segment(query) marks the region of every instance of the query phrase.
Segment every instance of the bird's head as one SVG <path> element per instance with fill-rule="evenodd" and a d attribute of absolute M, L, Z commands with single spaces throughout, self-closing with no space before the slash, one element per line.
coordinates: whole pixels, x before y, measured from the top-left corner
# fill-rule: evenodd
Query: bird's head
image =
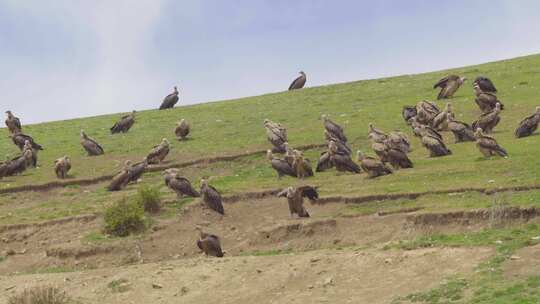
<path fill-rule="evenodd" d="M 467 79 L 465 76 L 461 76 L 460 79 L 461 83 L 465 82 Z"/>
<path fill-rule="evenodd" d="M 540 106 L 538 106 L 537 108 L 536 106 L 535 112 L 536 114 L 540 114 Z"/>
<path fill-rule="evenodd" d="M 166 139 L 168 138 L 162 138 L 162 144 L 164 145 L 168 145 L 169 143 L 170 142 Z"/>
<path fill-rule="evenodd" d="M 299 74 L 303 75 L 301 76 L 306 76 L 305 72 L 304 71 L 300 71 Z"/>
<path fill-rule="evenodd" d="M 357 155 L 357 160 L 360 161 L 364 159 L 364 155 L 361 150 L 357 150 L 357 154 L 356 157 Z"/>
<path fill-rule="evenodd" d="M 273 160 L 273 155 L 272 151 L 268 149 L 266 153 L 266 156 L 268 160 Z"/>
<path fill-rule="evenodd" d="M 84 130 L 82 128 L 80 131 L 80 136 L 82 137 L 86 137 L 86 134 Z"/>
<path fill-rule="evenodd" d="M 200 187 L 203 188 L 201 187 L 206 187 L 208 186 L 208 182 L 206 178 L 201 178 L 200 183 Z"/>
<path fill-rule="evenodd" d="M 501 104 L 498 102 L 497 101 L 495 108 L 495 110 L 498 114 L 501 110 Z"/>
<path fill-rule="evenodd" d="M 336 153 L 338 150 L 338 149 L 337 145 L 335 141 L 331 140 L 329 143 L 328 147 L 330 152 L 332 153 Z"/>
<path fill-rule="evenodd" d="M 290 185 L 287 189 L 286 194 L 287 197 L 289 198 L 294 196 L 294 191 L 295 189 L 291 186 Z"/>

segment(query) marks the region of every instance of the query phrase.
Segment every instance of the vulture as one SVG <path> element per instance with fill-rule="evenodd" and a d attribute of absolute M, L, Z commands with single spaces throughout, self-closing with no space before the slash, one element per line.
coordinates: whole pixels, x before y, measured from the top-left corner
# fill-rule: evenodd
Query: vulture
<path fill-rule="evenodd" d="M 148 163 L 146 156 L 141 162 L 135 164 L 130 166 L 129 171 L 129 182 L 137 182 L 141 177 L 146 170 Z"/>
<path fill-rule="evenodd" d="M 456 121 L 453 116 L 448 116 L 447 118 L 447 122 L 448 128 L 454 135 L 455 139 L 455 143 L 470 141 L 475 141 L 475 138 L 473 129 L 466 123 L 460 121 Z"/>
<path fill-rule="evenodd" d="M 486 113 L 492 111 L 495 107 L 498 102 L 501 106 L 501 110 L 504 109 L 504 105 L 498 100 L 496 95 L 494 93 L 490 92 L 486 92 L 482 90 L 479 86 L 475 85 L 474 88 L 476 97 L 475 100 L 476 103 L 482 112 L 482 113 Z"/>
<path fill-rule="evenodd" d="M 443 139 L 442 135 L 437 131 L 430 126 L 426 125 L 418 124 L 415 127 L 414 132 L 418 137 L 422 137 L 424 133 L 437 138 L 442 141 Z"/>
<path fill-rule="evenodd" d="M 20 132 L 16 132 L 10 136 L 12 138 L 12 142 L 22 151 L 24 148 L 26 140 L 27 141 L 29 141 L 33 149 L 38 150 L 43 150 L 42 146 L 36 143 L 32 137 L 28 135 L 26 135 Z"/>
<path fill-rule="evenodd" d="M 386 141 L 384 141 L 384 144 L 390 148 L 398 149 L 404 152 L 404 153 L 408 153 L 412 151 L 410 141 L 407 135 L 404 133 L 400 131 L 393 131 L 391 132 L 390 132 Z"/>
<path fill-rule="evenodd" d="M 279 197 L 286 197 L 288 201 L 289 210 L 292 218 L 295 214 L 299 217 L 311 217 L 303 205 L 304 197 L 307 197 L 312 203 L 318 199 L 318 193 L 315 187 L 307 186 L 298 187 L 298 188 L 290 187 L 283 190 L 276 195 Z"/>
<path fill-rule="evenodd" d="M 337 171 L 342 172 L 346 172 L 361 173 L 360 167 L 353 161 L 349 155 L 338 154 L 337 144 L 333 141 L 329 143 L 329 148 L 330 160 L 334 167 L 335 166 Z"/>
<path fill-rule="evenodd" d="M 302 152 L 297 150 L 294 150 L 293 158 L 292 167 L 295 172 L 297 177 L 302 179 L 306 177 L 310 177 L 314 175 L 310 161 L 307 159 L 305 159 Z"/>
<path fill-rule="evenodd" d="M 121 119 L 117 122 L 110 128 L 111 134 L 121 133 L 119 132 L 125 133 L 129 131 L 129 130 L 133 125 L 135 121 L 135 115 L 136 111 L 132 111 L 132 113 L 121 117 Z"/>
<path fill-rule="evenodd" d="M 285 153 L 286 149 L 285 145 L 288 141 L 287 132 L 285 127 L 278 123 L 275 123 L 265 118 L 264 123 L 264 128 L 265 126 L 268 141 L 275 147 L 271 150 L 275 153 Z"/>
<path fill-rule="evenodd" d="M 185 119 L 181 119 L 181 121 L 177 123 L 177 125 L 175 129 L 175 134 L 178 140 L 186 140 L 190 132 L 190 125 Z"/>
<path fill-rule="evenodd" d="M 110 191 L 117 191 L 121 190 L 127 186 L 130 181 L 130 172 L 132 165 L 131 166 L 131 161 L 127 160 L 126 160 L 124 164 L 124 168 L 118 173 L 114 176 L 111 182 L 107 188 Z"/>
<path fill-rule="evenodd" d="M 220 193 L 213 187 L 209 185 L 206 179 L 201 179 L 200 186 L 200 193 L 205 204 L 211 209 L 223 215 L 224 215 L 224 210 Z"/>
<path fill-rule="evenodd" d="M 344 142 L 345 144 L 348 140 L 344 133 L 343 128 L 339 125 L 330 120 L 327 116 L 328 115 L 323 115 L 324 125 L 325 130 L 340 141 Z"/>
<path fill-rule="evenodd" d="M 373 124 L 371 123 L 369 123 L 369 125 L 368 138 L 372 140 L 373 142 L 377 142 L 381 143 L 385 141 L 388 137 L 388 135 L 382 131 L 378 129 L 374 128 Z"/>
<path fill-rule="evenodd" d="M 267 150 L 267 158 L 270 162 L 272 166 L 272 167 L 278 174 L 278 178 L 280 178 L 284 175 L 288 175 L 294 177 L 296 177 L 296 173 L 292 166 L 285 160 L 283 159 L 274 157 L 272 152 L 271 150 Z"/>
<path fill-rule="evenodd" d="M 26 140 L 23 149 L 23 155 L 25 151 L 30 151 L 31 157 L 31 158 L 29 161 L 28 166 L 37 167 L 37 150 L 33 149 L 32 144 L 29 142 L 31 141 Z"/>
<path fill-rule="evenodd" d="M 395 148 L 388 148 L 385 153 L 385 160 L 381 159 L 384 163 L 384 161 L 389 162 L 394 169 L 405 168 L 413 168 L 413 164 L 411 160 L 408 158 L 407 153 L 399 149 Z"/>
<path fill-rule="evenodd" d="M 489 78 L 481 76 L 478 76 L 473 83 L 473 86 L 478 86 L 483 92 L 496 93 L 497 93 L 497 90 L 492 82 Z"/>
<path fill-rule="evenodd" d="M 64 156 L 54 161 L 54 170 L 57 177 L 61 179 L 65 179 L 66 178 L 68 173 L 71 168 L 71 162 L 69 157 L 68 156 Z"/>
<path fill-rule="evenodd" d="M 170 150 L 169 143 L 169 141 L 165 138 L 163 138 L 160 144 L 153 147 L 153 148 L 149 153 L 147 156 L 148 163 L 151 164 L 156 164 L 161 163 L 168 154 Z"/>
<path fill-rule="evenodd" d="M 477 128 L 475 134 L 476 140 L 476 144 L 481 153 L 486 157 L 489 157 L 493 155 L 498 155 L 507 159 L 508 155 L 506 150 L 499 146 L 496 140 L 492 137 L 484 134 L 482 128 Z"/>
<path fill-rule="evenodd" d="M 333 167 L 333 165 L 331 161 L 330 154 L 328 151 L 325 151 L 321 153 L 316 167 L 316 172 L 322 172 L 329 169 Z"/>
<path fill-rule="evenodd" d="M 178 94 L 179 96 L 179 93 L 176 86 L 174 86 L 174 90 L 173 93 L 170 94 L 165 97 L 162 103 L 159 108 L 159 110 L 173 108 L 178 101 L 179 99 Z"/>
<path fill-rule="evenodd" d="M 337 145 L 338 149 L 338 153 L 343 154 L 350 155 L 352 154 L 352 150 L 348 144 L 347 142 L 344 142 L 340 140 L 327 131 L 325 129 L 324 134 L 326 143 L 329 144 L 332 140 Z"/>
<path fill-rule="evenodd" d="M 7 117 L 7 118 L 5 121 L 5 123 L 10 133 L 15 134 L 15 133 L 19 133 L 22 131 L 22 127 L 19 118 L 15 117 L 12 113 L 11 111 L 6 111 Z"/>
<path fill-rule="evenodd" d="M 445 110 L 444 110 L 435 116 L 432 121 L 431 126 L 435 129 L 441 131 L 446 131 L 448 128 L 447 121 L 447 117 L 449 116 L 453 116 L 452 107 L 451 103 L 447 102 L 449 103 L 446 103 Z"/>
<path fill-rule="evenodd" d="M 392 170 L 385 166 L 383 162 L 373 157 L 363 155 L 363 154 L 359 149 L 357 152 L 357 159 L 360 163 L 360 167 L 367 173 L 369 178 L 374 178 L 380 176 L 391 174 Z"/>
<path fill-rule="evenodd" d="M 501 109 L 501 105 L 497 102 L 495 109 L 489 112 L 482 114 L 477 120 L 472 123 L 472 127 L 475 131 L 478 128 L 480 128 L 487 133 L 491 133 L 500 121 L 500 116 L 499 116 Z"/>
<path fill-rule="evenodd" d="M 31 161 L 32 157 L 31 151 L 25 150 L 21 155 L 14 158 L 3 163 L 0 167 L 0 177 L 6 176 L 10 176 L 22 173 L 27 169 L 28 165 Z"/>
<path fill-rule="evenodd" d="M 290 85 L 288 89 L 289 91 L 292 90 L 299 89 L 303 88 L 307 80 L 306 75 L 303 71 L 301 71 L 299 72 L 300 76 L 295 79 Z"/>
<path fill-rule="evenodd" d="M 198 241 L 197 239 L 197 244 L 198 248 L 204 252 L 206 256 L 223 257 L 224 255 L 222 251 L 219 237 L 215 235 L 204 233 L 201 229 L 200 231 L 200 237 Z"/>
<path fill-rule="evenodd" d="M 527 117 L 520 122 L 519 125 L 515 131 L 515 137 L 518 138 L 525 137 L 529 136 L 535 132 L 538 127 L 538 125 L 540 121 L 540 107 L 536 107 L 535 113 L 532 115 Z"/>
<path fill-rule="evenodd" d="M 425 126 L 421 126 L 422 131 L 422 136 L 421 140 L 424 147 L 430 151 L 430 157 L 436 157 L 448 155 L 452 154 L 451 150 L 447 148 L 442 139 L 438 137 L 431 134 Z"/>
<path fill-rule="evenodd" d="M 80 142 L 83 147 L 86 151 L 89 157 L 90 156 L 95 156 L 104 154 L 104 151 L 102 147 L 92 138 L 88 136 L 87 135 L 84 131 L 85 130 L 81 130 L 80 135 L 81 139 Z"/>
<path fill-rule="evenodd" d="M 176 193 L 178 198 L 180 198 L 183 196 L 196 197 L 200 197 L 200 194 L 192 186 L 192 185 L 188 179 L 184 177 L 178 175 L 178 169 L 168 169 L 163 172 L 164 178 L 166 186 L 172 190 Z"/>
<path fill-rule="evenodd" d="M 371 146 L 372 149 L 379 158 L 384 162 L 388 162 L 387 157 L 387 152 L 389 147 L 387 146 L 386 142 L 384 143 L 373 142 Z"/>
<path fill-rule="evenodd" d="M 431 124 L 432 120 L 440 113 L 440 111 L 434 102 L 424 100 L 417 103 L 416 108 L 417 112 L 416 119 L 417 122 L 423 124 Z"/>
<path fill-rule="evenodd" d="M 410 123 L 409 120 L 417 115 L 417 111 L 416 107 L 412 106 L 404 106 L 402 112 L 402 117 L 404 118 L 405 122 Z"/>
<path fill-rule="evenodd" d="M 433 89 L 439 88 L 441 89 L 437 97 L 438 100 L 443 99 L 452 98 L 455 92 L 459 89 L 466 79 L 465 77 L 461 77 L 456 75 L 450 75 L 440 80 L 434 85 Z"/>

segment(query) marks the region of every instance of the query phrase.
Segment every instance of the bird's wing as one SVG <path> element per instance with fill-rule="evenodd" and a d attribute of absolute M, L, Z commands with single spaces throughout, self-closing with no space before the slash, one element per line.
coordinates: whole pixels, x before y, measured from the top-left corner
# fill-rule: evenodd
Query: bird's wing
<path fill-rule="evenodd" d="M 276 196 L 279 197 L 286 197 L 287 195 L 287 189 L 284 189 L 278 193 L 277 194 Z"/>
<path fill-rule="evenodd" d="M 302 197 L 306 197 L 312 201 L 314 201 L 318 199 L 319 195 L 315 187 L 309 186 L 303 186 L 298 188 L 297 187 L 297 191 L 300 191 L 302 195 Z"/>
<path fill-rule="evenodd" d="M 300 76 L 295 79 L 293 81 L 290 85 L 288 89 L 291 90 L 300 79 L 302 77 Z"/>
<path fill-rule="evenodd" d="M 433 87 L 435 90 L 437 87 L 442 88 L 446 87 L 447 83 L 448 83 L 449 79 L 450 76 L 446 76 L 448 77 L 445 77 L 439 80 Z"/>

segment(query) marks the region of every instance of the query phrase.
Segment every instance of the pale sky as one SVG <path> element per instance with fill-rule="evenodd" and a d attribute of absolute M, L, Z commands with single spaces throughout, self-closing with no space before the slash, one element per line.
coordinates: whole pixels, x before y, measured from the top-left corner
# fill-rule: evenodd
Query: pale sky
<path fill-rule="evenodd" d="M 164 96 L 171 92 L 174 85 L 180 88 L 180 105 L 257 95 L 285 90 L 301 69 L 308 74 L 308 86 L 430 71 L 503 59 L 540 52 L 540 2 L 531 0 L 467 1 L 392 1 L 242 0 L 234 1 L 212 0 L 150 0 L 146 1 L 112 0 L 79 1 L 65 0 L 0 0 L 0 69 L 3 73 L 0 83 L 0 102 L 3 111 L 11 110 L 26 123 L 64 119 L 110 113 L 157 108 Z"/>

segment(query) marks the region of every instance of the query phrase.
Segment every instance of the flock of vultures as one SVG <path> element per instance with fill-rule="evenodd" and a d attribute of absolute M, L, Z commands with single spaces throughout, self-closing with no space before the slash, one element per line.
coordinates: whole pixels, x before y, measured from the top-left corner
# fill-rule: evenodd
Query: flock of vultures
<path fill-rule="evenodd" d="M 272 149 L 267 150 L 267 159 L 279 178 L 286 175 L 302 179 L 314 176 L 314 172 L 320 172 L 334 168 L 340 172 L 360 173 L 364 170 L 370 179 L 392 174 L 395 170 L 413 168 L 413 163 L 408 156 L 411 146 L 408 136 L 400 131 L 385 132 L 376 128 L 370 122 L 368 133 L 376 157 L 368 156 L 361 151 L 357 151 L 355 161 L 352 157 L 352 150 L 342 127 L 323 114 L 324 136 L 328 149 L 321 154 L 314 171 L 309 160 L 304 157 L 302 152 L 289 146 L 286 128 L 280 124 L 266 119 L 264 123 L 268 140 L 272 145 Z M 451 103 L 447 102 L 443 111 L 433 102 L 424 100 L 413 106 L 403 106 L 402 117 L 412 129 L 413 134 L 419 138 L 431 157 L 441 157 L 453 153 L 445 144 L 441 132 L 452 132 L 456 142 L 475 142 L 480 152 L 486 157 L 497 156 L 508 157 L 506 150 L 498 144 L 496 139 L 490 135 L 499 123 L 501 114 L 505 107 L 497 97 L 497 90 L 491 80 L 485 77 L 477 77 L 473 83 L 476 103 L 482 114 L 471 124 L 457 120 Z M 20 120 L 7 110 L 6 124 L 13 142 L 21 151 L 21 155 L 0 164 L 0 177 L 20 174 L 28 168 L 37 166 L 38 151 L 43 150 L 42 146 L 36 143 L 32 137 L 23 133 Z M 171 168 L 163 171 L 164 183 L 179 196 L 202 197 L 203 203 L 210 209 L 222 215 L 225 213 L 220 192 L 209 184 L 205 178 L 200 181 L 200 189 L 197 191 L 186 177 L 182 176 L 179 169 Z M 140 179 L 149 165 L 161 163 L 169 153 L 169 141 L 164 137 L 160 144 L 155 146 L 141 162 L 133 163 L 126 161 L 122 169 L 114 177 L 108 187 L 109 191 L 117 191 Z M 310 216 L 303 203 L 305 198 L 314 201 L 318 199 L 317 188 L 309 186 L 287 187 L 276 195 L 287 199 L 291 216 L 306 217 Z M 437 99 L 449 99 L 462 86 L 466 78 L 450 74 L 436 83 L 434 89 L 441 88 Z M 208 234 L 201 230 L 197 246 L 208 255 L 223 257 L 219 239 L 216 235 Z M 515 136 L 519 138 L 531 135 L 537 128 L 540 121 L 540 107 L 537 107 L 532 115 L 523 119 L 515 131 Z M 105 151 L 99 143 L 81 130 L 80 135 L 80 144 L 89 156 L 103 155 Z M 135 122 L 135 110 L 128 115 L 124 116 L 110 128 L 111 134 L 128 132 Z M 70 156 L 63 156 L 54 161 L 54 170 L 58 178 L 62 179 L 66 178 L 71 167 Z M 178 140 L 186 140 L 190 132 L 190 125 L 185 119 L 178 122 L 174 132 Z M 177 87 L 174 91 L 165 97 L 159 108 L 161 110 L 173 108 L 179 100 Z M 289 90 L 302 89 L 306 82 L 306 74 L 300 71 L 300 76 L 291 83 Z"/>

